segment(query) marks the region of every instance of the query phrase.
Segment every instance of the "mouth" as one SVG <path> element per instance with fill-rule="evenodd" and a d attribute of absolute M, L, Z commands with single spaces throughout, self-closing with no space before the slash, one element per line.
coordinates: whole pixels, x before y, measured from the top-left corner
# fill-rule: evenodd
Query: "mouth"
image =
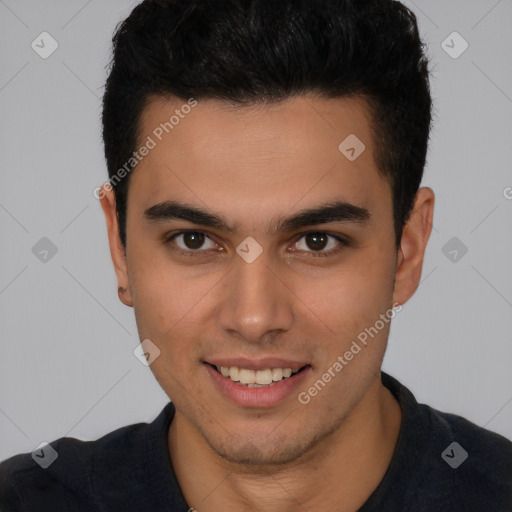
<path fill-rule="evenodd" d="M 266 388 L 271 387 L 280 382 L 295 378 L 299 374 L 312 365 L 304 365 L 296 369 L 285 367 L 275 367 L 256 370 L 235 366 L 219 366 L 206 362 L 204 363 L 211 367 L 219 374 L 241 387 L 254 388 Z"/>
<path fill-rule="evenodd" d="M 311 379 L 313 369 L 312 364 L 280 358 L 249 359 L 243 358 L 226 358 L 209 362 L 203 361 L 203 365 L 209 375 L 213 389 L 230 402 L 246 410 L 250 408 L 271 411 L 286 400 L 292 399 L 295 394 L 306 386 L 306 382 Z"/>

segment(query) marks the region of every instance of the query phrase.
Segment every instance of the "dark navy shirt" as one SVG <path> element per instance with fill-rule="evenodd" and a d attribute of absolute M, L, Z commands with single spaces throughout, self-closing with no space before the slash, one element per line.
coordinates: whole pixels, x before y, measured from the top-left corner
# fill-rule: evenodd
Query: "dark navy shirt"
<path fill-rule="evenodd" d="M 168 450 L 167 432 L 176 410 L 170 401 L 153 422 L 125 426 L 94 441 L 85 442 L 72 438 L 61 438 L 49 444 L 59 455 L 46 470 L 35 462 L 30 453 L 17 455 L 0 463 L 0 512 L 51 511 L 89 512 L 100 511 L 166 511 L 187 512 L 190 508 L 185 501 L 174 473 Z M 378 486 L 359 512 L 512 512 L 512 443 L 505 438 L 475 425 L 462 417 L 438 411 L 424 404 L 418 404 L 411 392 L 394 378 L 382 372 L 382 382 L 395 396 L 402 409 L 402 422 L 398 440 L 389 468 Z"/>

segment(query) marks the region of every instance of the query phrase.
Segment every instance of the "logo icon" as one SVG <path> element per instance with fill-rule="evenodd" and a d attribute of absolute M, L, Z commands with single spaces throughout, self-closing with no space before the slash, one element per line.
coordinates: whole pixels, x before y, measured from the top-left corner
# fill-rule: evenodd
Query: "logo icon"
<path fill-rule="evenodd" d="M 453 442 L 442 452 L 441 456 L 445 462 L 449 465 L 454 469 L 458 468 L 468 457 L 468 453 L 458 442 Z"/>
<path fill-rule="evenodd" d="M 32 49 L 43 59 L 47 59 L 57 50 L 59 46 L 57 42 L 48 32 L 44 31 L 34 39 L 31 44 Z"/>
<path fill-rule="evenodd" d="M 149 339 L 145 339 L 135 348 L 133 352 L 135 356 L 143 365 L 148 366 L 152 364 L 160 355 L 160 349 Z"/>
<path fill-rule="evenodd" d="M 453 59 L 457 59 L 467 50 L 469 46 L 468 42 L 464 39 L 460 33 L 453 31 L 441 44 L 442 49 Z"/>
<path fill-rule="evenodd" d="M 46 263 L 52 259 L 58 251 L 57 246 L 49 239 L 46 237 L 42 237 L 32 248 L 32 252 L 42 263 Z"/>
<path fill-rule="evenodd" d="M 338 148 L 341 153 L 350 161 L 354 161 L 365 151 L 366 147 L 362 141 L 354 134 L 351 134 L 343 140 L 340 144 Z"/>
<path fill-rule="evenodd" d="M 248 237 L 237 247 L 236 252 L 248 263 L 252 263 L 262 254 L 263 250 L 262 246 L 252 237 Z"/>
<path fill-rule="evenodd" d="M 453 237 L 443 246 L 442 250 L 443 254 L 453 263 L 458 263 L 465 255 L 468 251 L 468 247 L 457 237 Z"/>
<path fill-rule="evenodd" d="M 58 453 L 52 448 L 50 444 L 46 442 L 42 442 L 32 453 L 31 455 L 34 461 L 36 462 L 44 469 L 48 468 L 58 457 Z"/>

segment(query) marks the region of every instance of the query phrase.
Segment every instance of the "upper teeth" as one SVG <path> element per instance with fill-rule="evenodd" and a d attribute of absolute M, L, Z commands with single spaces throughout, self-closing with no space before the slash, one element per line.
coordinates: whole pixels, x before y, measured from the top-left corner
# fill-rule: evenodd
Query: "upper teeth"
<path fill-rule="evenodd" d="M 276 382 L 288 377 L 298 372 L 299 370 L 294 371 L 290 368 L 277 368 L 260 370 L 256 371 L 237 367 L 225 367 L 221 366 L 216 368 L 221 372 L 224 377 L 227 377 L 236 382 L 240 382 L 242 384 L 247 384 L 268 385 L 274 382 Z"/>

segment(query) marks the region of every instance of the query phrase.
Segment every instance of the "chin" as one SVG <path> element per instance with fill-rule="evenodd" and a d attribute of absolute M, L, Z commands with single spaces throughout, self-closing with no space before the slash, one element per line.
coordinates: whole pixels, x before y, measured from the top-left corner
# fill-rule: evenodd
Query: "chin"
<path fill-rule="evenodd" d="M 296 460 L 304 453 L 304 447 L 295 445 L 293 446 L 284 447 L 280 445 L 276 447 L 269 447 L 268 445 L 258 446 L 252 443 L 248 443 L 237 448 L 232 446 L 226 450 L 217 451 L 218 455 L 231 464 L 247 466 L 254 466 L 254 468 L 262 466 L 279 466 L 287 464 Z"/>
<path fill-rule="evenodd" d="M 290 439 L 291 435 L 296 435 L 298 433 L 285 435 L 274 431 L 274 435 L 265 434 L 259 437 L 253 433 L 245 439 L 240 436 L 228 437 L 226 439 L 213 441 L 205 437 L 205 439 L 212 450 L 226 462 L 232 465 L 241 465 L 248 471 L 252 465 L 255 470 L 259 467 L 280 466 L 288 464 L 297 460 L 306 455 L 317 442 L 319 437 L 312 436 L 308 439 L 304 439 L 304 431 L 300 438 Z"/>

